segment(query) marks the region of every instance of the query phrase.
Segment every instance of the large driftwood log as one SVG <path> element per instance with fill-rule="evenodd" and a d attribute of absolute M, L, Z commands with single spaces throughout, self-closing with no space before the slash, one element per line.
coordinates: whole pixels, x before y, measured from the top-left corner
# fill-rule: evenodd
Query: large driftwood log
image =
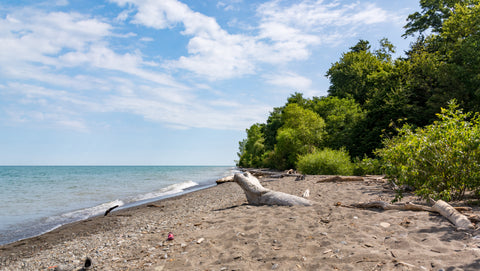
<path fill-rule="evenodd" d="M 447 203 L 441 200 L 439 200 L 432 206 L 432 210 L 437 212 L 448 219 L 450 221 L 458 228 L 463 229 L 472 229 L 474 228 L 473 224 L 469 221 L 467 217 L 458 212 L 457 210 Z"/>
<path fill-rule="evenodd" d="M 256 205 L 273 205 L 290 206 L 297 205 L 310 206 L 314 203 L 304 198 L 281 192 L 273 191 L 263 187 L 258 180 L 258 179 L 251 174 L 247 172 L 245 173 L 238 173 L 234 175 L 234 180 L 244 191 L 246 195 L 249 204 Z"/>
<path fill-rule="evenodd" d="M 366 208 L 380 208 L 384 210 L 400 210 L 421 211 L 425 211 L 434 212 L 438 213 L 446 218 L 455 225 L 458 229 L 472 229 L 475 227 L 473 225 L 467 217 L 459 212 L 453 207 L 447 203 L 441 200 L 437 200 L 432 207 L 431 207 L 409 203 L 399 204 L 390 204 L 383 201 L 377 201 L 365 203 L 360 203 L 343 206 L 345 207 Z M 466 209 L 464 208 L 458 208 L 461 209 Z"/>

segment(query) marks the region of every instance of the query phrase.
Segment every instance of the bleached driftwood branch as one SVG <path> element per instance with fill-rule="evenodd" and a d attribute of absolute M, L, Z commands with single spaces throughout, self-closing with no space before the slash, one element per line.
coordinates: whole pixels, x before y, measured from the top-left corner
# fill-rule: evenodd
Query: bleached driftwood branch
<path fill-rule="evenodd" d="M 297 205 L 310 206 L 314 203 L 304 198 L 281 192 L 275 191 L 265 188 L 260 184 L 259 180 L 250 173 L 246 172 L 247 173 L 238 173 L 234 175 L 234 180 L 244 191 L 248 200 L 249 204 L 256 205 L 273 205 L 290 206 Z"/>
<path fill-rule="evenodd" d="M 329 177 L 322 179 L 318 180 L 317 183 L 332 182 L 351 182 L 360 181 L 364 181 L 364 179 L 363 177 L 355 176 L 331 176 L 333 177 Z"/>
<path fill-rule="evenodd" d="M 379 208 L 385 210 L 401 210 L 422 211 L 432 211 L 432 208 L 427 206 L 419 205 L 410 203 L 398 204 L 390 204 L 386 202 L 382 201 L 372 201 L 374 202 L 352 204 L 344 207 L 366 208 Z"/>
<path fill-rule="evenodd" d="M 457 228 L 464 229 L 473 229 L 474 227 L 473 225 L 468 218 L 464 215 L 458 212 L 457 210 L 447 203 L 441 200 L 439 200 L 432 206 L 432 210 L 439 213 L 440 214 L 445 217 L 454 224 Z"/>
<path fill-rule="evenodd" d="M 421 211 L 425 211 L 434 212 L 438 213 L 446 218 L 455 225 L 458 229 L 470 229 L 474 228 L 474 227 L 470 220 L 466 216 L 462 214 L 453 207 L 444 201 L 438 199 L 432 207 L 414 204 L 410 203 L 398 204 L 390 204 L 383 201 L 378 201 L 363 203 L 352 204 L 344 207 L 367 208 L 380 208 L 384 210 L 400 210 Z M 465 209 L 464 207 L 459 209 Z"/>

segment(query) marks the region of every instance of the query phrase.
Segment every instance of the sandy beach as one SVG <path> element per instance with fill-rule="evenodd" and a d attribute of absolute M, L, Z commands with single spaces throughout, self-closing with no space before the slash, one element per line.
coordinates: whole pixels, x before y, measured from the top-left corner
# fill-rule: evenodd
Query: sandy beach
<path fill-rule="evenodd" d="M 364 178 L 360 181 L 340 182 L 321 182 L 326 176 L 307 176 L 306 180 L 296 181 L 294 177 L 274 178 L 260 178 L 261 183 L 267 188 L 300 196 L 307 189 L 311 190 L 309 199 L 320 204 L 310 207 L 248 206 L 244 193 L 236 183 L 225 183 L 214 187 L 172 198 L 123 210 L 113 211 L 107 216 L 100 216 L 67 225 L 45 234 L 0 247 L 0 270 L 54 270 L 55 266 L 69 270 L 79 270 L 87 256 L 93 261 L 93 270 L 480 270 L 480 233 L 476 230 L 458 230 L 442 216 L 426 212 L 347 208 L 342 205 L 379 200 L 390 201 L 395 197 L 385 181 L 376 177 Z M 167 241 L 168 232 L 173 232 L 174 240 Z M 403 201 L 416 201 L 416 197 L 408 196 Z M 480 213 L 479 207 L 474 207 L 474 213 Z"/>

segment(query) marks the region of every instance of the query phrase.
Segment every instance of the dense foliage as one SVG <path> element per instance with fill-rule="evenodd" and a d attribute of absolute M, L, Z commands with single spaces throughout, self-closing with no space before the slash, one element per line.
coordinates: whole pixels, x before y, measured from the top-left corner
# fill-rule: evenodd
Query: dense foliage
<path fill-rule="evenodd" d="M 304 155 L 299 157 L 298 164 L 298 170 L 304 174 L 331 175 L 352 175 L 354 171 L 354 164 L 350 161 L 350 157 L 348 153 L 344 150 L 334 150 L 327 148 L 325 149 Z"/>
<path fill-rule="evenodd" d="M 266 167 L 282 169 L 299 167 L 299 159 L 327 148 L 345 151 L 357 165 L 355 173 L 377 173 L 382 162 L 377 155 L 383 147 L 394 149 L 393 142 L 400 145 L 410 137 L 407 126 L 413 135 L 416 128 L 424 126 L 424 132 L 447 128 L 439 124 L 436 115 L 452 100 L 467 112 L 480 112 L 480 0 L 420 0 L 421 11 L 408 15 L 405 35 L 417 38 L 403 58 L 393 59 L 394 45 L 385 39 L 380 40 L 378 47 L 373 50 L 369 41 L 361 40 L 341 56 L 326 73 L 331 82 L 327 97 L 304 98 L 300 93 L 293 94 L 282 107 L 274 108 L 265 124 L 255 124 L 247 130 L 247 138 L 241 142 L 238 165 L 244 167 Z M 468 185 L 458 187 L 448 193 L 433 187 L 434 183 L 427 183 L 432 192 L 422 190 L 421 194 L 447 198 L 459 198 L 466 190 L 477 189 Z M 438 160 L 455 158 L 445 154 L 436 153 Z M 425 171 L 424 164 L 416 163 L 416 172 Z M 466 144 L 460 136 L 456 145 Z M 449 177 L 448 182 L 457 182 L 458 178 Z M 424 189 L 424 185 L 416 185 L 417 189 Z M 432 144 L 439 138 L 431 137 Z M 396 129 L 406 124 L 405 129 Z M 387 142 L 381 138 L 392 138 Z"/>
<path fill-rule="evenodd" d="M 477 113 L 472 119 L 470 113 L 464 113 L 458 109 L 456 104 L 452 102 L 447 109 L 443 109 L 438 115 L 439 119 L 432 124 L 414 131 L 408 123 L 398 130 L 400 136 L 384 140 L 385 147 L 377 152 L 382 159 L 384 167 L 388 176 L 397 180 L 398 185 L 407 185 L 415 189 L 416 193 L 426 199 L 430 198 L 449 200 L 455 200 L 462 199 L 467 191 L 480 192 L 480 117 Z"/>

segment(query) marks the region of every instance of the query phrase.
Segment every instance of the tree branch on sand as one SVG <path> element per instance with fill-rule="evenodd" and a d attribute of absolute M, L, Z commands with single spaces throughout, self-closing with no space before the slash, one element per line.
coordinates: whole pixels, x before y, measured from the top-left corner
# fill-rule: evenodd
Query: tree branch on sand
<path fill-rule="evenodd" d="M 432 207 L 421 205 L 414 204 L 410 203 L 398 204 L 390 204 L 383 201 L 377 201 L 365 203 L 359 203 L 348 205 L 342 205 L 343 207 L 360 208 L 379 208 L 385 210 L 394 210 L 417 211 L 425 211 L 434 212 L 438 213 L 446 218 L 451 222 L 459 229 L 472 229 L 475 227 L 473 225 L 467 217 L 459 212 L 456 208 L 453 207 L 449 204 L 441 200 L 437 200 Z M 457 209 L 463 210 L 466 208 L 464 207 L 460 207 Z"/>
<path fill-rule="evenodd" d="M 244 173 L 238 173 L 234 175 L 234 180 L 244 191 L 246 195 L 249 204 L 256 205 L 272 205 L 291 206 L 295 205 L 310 206 L 314 203 L 304 198 L 281 192 L 273 191 L 263 187 L 260 183 L 258 179 L 248 172 Z"/>

